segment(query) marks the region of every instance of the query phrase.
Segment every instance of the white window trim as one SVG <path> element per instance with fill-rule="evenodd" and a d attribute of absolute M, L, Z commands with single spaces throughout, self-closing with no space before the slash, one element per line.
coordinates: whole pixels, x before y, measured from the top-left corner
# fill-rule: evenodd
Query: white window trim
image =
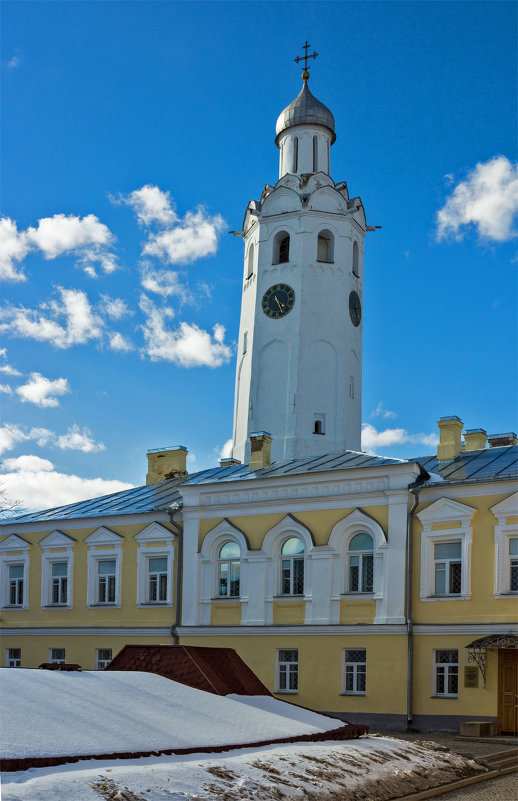
<path fill-rule="evenodd" d="M 342 682 L 341 695 L 348 696 L 353 696 L 366 697 L 366 689 L 363 691 L 348 691 L 346 688 L 346 668 L 348 664 L 356 665 L 361 664 L 365 664 L 365 676 L 367 679 L 367 649 L 365 646 L 357 647 L 349 645 L 342 650 Z M 361 663 L 352 663 L 346 661 L 346 653 L 353 650 L 360 650 L 365 652 L 365 662 Z M 355 670 L 355 678 L 357 674 Z"/>
<path fill-rule="evenodd" d="M 0 543 L 0 584 L 3 589 L 0 601 L 0 608 L 12 610 L 13 611 L 18 610 L 27 609 L 29 605 L 29 553 L 30 543 L 16 535 L 10 535 Z M 23 578 L 23 603 L 20 605 L 11 605 L 9 602 L 9 566 L 22 564 L 24 569 Z"/>
<path fill-rule="evenodd" d="M 278 648 L 276 652 L 275 687 L 275 693 L 283 695 L 295 695 L 299 693 L 300 677 L 300 673 L 299 648 Z M 292 665 L 296 663 L 292 662 L 288 663 L 281 662 L 279 658 L 280 651 L 287 651 L 285 650 L 297 651 L 297 689 L 280 689 L 280 665 L 283 664 Z M 289 677 L 289 668 L 287 674 Z"/>
<path fill-rule="evenodd" d="M 467 600 L 471 597 L 471 558 L 472 531 L 471 522 L 476 510 L 472 507 L 459 503 L 448 498 L 441 498 L 428 506 L 417 515 L 423 526 L 421 537 L 420 592 L 420 600 L 424 602 L 437 602 Z M 436 543 L 461 542 L 462 578 L 462 593 L 435 595 L 435 570 L 434 547 Z M 436 530 L 431 526 L 451 523 L 451 528 Z"/>
<path fill-rule="evenodd" d="M 99 667 L 99 663 L 102 661 L 104 663 L 108 664 L 112 661 L 113 657 L 113 649 L 101 648 L 96 648 L 95 651 L 95 670 L 101 670 L 105 668 Z M 101 660 L 99 657 L 99 652 L 102 650 L 110 650 L 112 654 L 112 657 L 108 660 L 103 659 Z"/>
<path fill-rule="evenodd" d="M 363 511 L 357 508 L 349 515 L 336 523 L 332 530 L 329 540 L 329 546 L 339 553 L 341 559 L 333 560 L 333 575 L 332 586 L 337 589 L 337 593 L 341 598 L 350 599 L 367 599 L 382 600 L 384 596 L 383 589 L 385 577 L 385 553 L 388 547 L 386 535 L 379 523 Z M 368 533 L 373 539 L 373 592 L 349 591 L 349 546 L 352 538 L 360 533 Z"/>
<path fill-rule="evenodd" d="M 247 584 L 249 543 L 244 533 L 226 518 L 205 535 L 199 555 L 200 581 L 201 595 L 199 601 L 203 606 L 201 611 L 203 618 L 210 622 L 210 606 L 212 602 L 225 603 L 242 603 L 242 609 L 248 600 Z M 240 596 L 219 596 L 219 551 L 225 542 L 234 542 L 240 547 Z"/>
<path fill-rule="evenodd" d="M 154 522 L 137 534 L 134 538 L 139 545 L 137 552 L 137 607 L 170 607 L 173 603 L 173 594 L 174 540 L 175 534 L 161 524 Z M 152 601 L 148 599 L 149 576 L 148 563 L 149 558 L 162 558 L 167 557 L 167 597 L 165 601 Z"/>
<path fill-rule="evenodd" d="M 459 699 L 460 677 L 459 648 L 437 648 L 432 650 L 432 678 L 431 697 L 439 699 Z M 457 693 L 438 693 L 436 689 L 437 685 L 437 666 L 457 666 Z M 457 663 L 436 663 L 436 655 L 438 651 L 457 651 Z M 445 687 L 447 687 L 447 681 L 445 681 Z"/>
<path fill-rule="evenodd" d="M 48 650 L 48 663 L 53 664 L 66 664 L 66 648 L 57 646 L 59 647 L 53 646 L 55 647 L 50 647 Z M 52 655 L 52 651 L 54 650 L 63 650 L 65 653 L 65 658 L 63 661 L 59 660 L 60 661 L 53 660 Z"/>
<path fill-rule="evenodd" d="M 16 667 L 14 668 L 22 667 L 22 649 L 17 647 L 7 647 L 5 650 L 5 667 Z M 19 650 L 20 652 L 20 665 L 14 666 L 8 665 L 11 660 L 9 654 L 10 649 L 11 650 Z"/>
<path fill-rule="evenodd" d="M 39 544 L 43 551 L 41 559 L 41 608 L 57 609 L 72 608 L 73 588 L 73 547 L 75 540 L 60 531 L 54 531 L 42 540 Z M 67 602 L 63 604 L 52 603 L 52 563 L 67 562 Z"/>
<path fill-rule="evenodd" d="M 123 538 L 119 535 L 102 526 L 86 538 L 85 542 L 88 546 L 87 561 L 87 607 L 92 607 L 97 609 L 108 608 L 120 608 L 121 602 L 121 577 L 122 555 L 121 547 Z M 97 562 L 107 560 L 114 559 L 116 563 L 115 603 L 98 603 L 97 598 Z"/>
<path fill-rule="evenodd" d="M 267 561 L 267 587 L 266 600 L 271 602 L 285 599 L 303 601 L 312 601 L 312 559 L 314 547 L 314 541 L 310 530 L 292 515 L 288 514 L 275 526 L 266 533 L 263 543 L 263 551 L 270 557 Z M 301 540 L 304 546 L 304 594 L 291 595 L 282 593 L 281 558 L 281 550 L 283 543 L 292 536 Z M 306 610 L 306 620 L 310 619 L 311 611 L 307 603 Z"/>
<path fill-rule="evenodd" d="M 518 518 L 518 492 L 517 492 L 497 504 L 490 510 L 498 521 L 494 531 L 495 553 L 495 567 L 494 590 L 495 598 L 515 598 L 518 593 L 510 591 L 510 572 L 509 539 L 518 537 L 518 523 L 507 522 L 507 518 Z"/>

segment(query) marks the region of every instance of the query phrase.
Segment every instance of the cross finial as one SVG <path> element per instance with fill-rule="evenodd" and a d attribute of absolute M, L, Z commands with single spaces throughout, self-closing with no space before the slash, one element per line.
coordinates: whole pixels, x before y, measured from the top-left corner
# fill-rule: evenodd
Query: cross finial
<path fill-rule="evenodd" d="M 294 60 L 297 64 L 304 59 L 304 70 L 302 74 L 302 77 L 305 82 L 307 81 L 310 75 L 308 69 L 308 59 L 317 59 L 318 54 L 315 50 L 312 54 L 308 54 L 308 50 L 310 46 L 309 42 L 306 40 L 303 46 L 305 52 L 304 56 L 297 56 Z"/>

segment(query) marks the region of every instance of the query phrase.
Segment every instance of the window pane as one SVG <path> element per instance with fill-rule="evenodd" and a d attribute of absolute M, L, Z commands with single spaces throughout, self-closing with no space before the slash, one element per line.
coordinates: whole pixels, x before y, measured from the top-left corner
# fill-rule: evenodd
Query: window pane
<path fill-rule="evenodd" d="M 298 690 L 298 665 L 291 665 L 289 671 L 289 690 Z"/>
<path fill-rule="evenodd" d="M 280 649 L 279 652 L 279 662 L 298 662 L 298 649 Z"/>
<path fill-rule="evenodd" d="M 366 660 L 366 649 L 355 649 L 353 650 L 345 650 L 345 662 L 350 663 L 354 662 L 357 663 L 364 663 Z"/>
<path fill-rule="evenodd" d="M 361 533 L 354 536 L 351 540 L 349 547 L 349 551 L 369 551 L 373 550 L 373 542 L 372 538 L 369 534 Z"/>
<path fill-rule="evenodd" d="M 446 576 L 445 565 L 444 563 L 440 563 L 435 565 L 435 593 L 439 595 L 441 594 L 445 594 L 446 590 L 445 577 Z"/>
<path fill-rule="evenodd" d="M 366 688 L 366 665 L 357 665 L 357 692 L 365 692 Z"/>
<path fill-rule="evenodd" d="M 518 538 L 511 538 L 509 541 L 509 553 L 511 556 L 518 555 Z"/>
<path fill-rule="evenodd" d="M 294 559 L 293 562 L 294 577 L 293 578 L 293 594 L 303 594 L 304 590 L 304 559 Z"/>
<path fill-rule="evenodd" d="M 238 544 L 233 542 L 226 542 L 222 547 L 220 551 L 220 559 L 239 559 L 241 554 L 240 553 L 240 549 Z"/>
<path fill-rule="evenodd" d="M 445 677 L 445 668 L 439 665 L 436 669 L 436 694 L 444 694 L 445 690 L 444 675 Z"/>
<path fill-rule="evenodd" d="M 159 578 L 159 601 L 167 601 L 167 576 L 163 573 Z"/>
<path fill-rule="evenodd" d="M 52 577 L 67 576 L 67 562 L 62 562 L 58 563 L 52 563 Z"/>
<path fill-rule="evenodd" d="M 518 592 L 518 560 L 512 560 L 510 567 L 510 592 Z"/>
<path fill-rule="evenodd" d="M 458 694 L 458 670 L 457 666 L 451 666 L 448 671 L 448 694 Z"/>
<path fill-rule="evenodd" d="M 345 686 L 346 692 L 354 692 L 354 667 L 351 665 L 346 666 Z"/>
<path fill-rule="evenodd" d="M 9 577 L 12 579 L 19 578 L 23 578 L 24 566 L 22 565 L 11 565 L 9 568 Z"/>
<path fill-rule="evenodd" d="M 112 603 L 115 602 L 115 576 L 109 576 L 108 579 L 108 602 Z"/>
<path fill-rule="evenodd" d="M 103 560 L 98 562 L 98 575 L 109 575 L 115 573 L 116 565 L 116 560 Z"/>
<path fill-rule="evenodd" d="M 240 562 L 232 562 L 230 566 L 231 570 L 230 577 L 230 595 L 234 597 L 239 596 L 240 588 L 239 590 L 240 578 Z"/>
<path fill-rule="evenodd" d="M 450 564 L 449 587 L 449 592 L 453 594 L 461 593 L 462 589 L 462 566 L 460 562 L 454 562 Z"/>
<path fill-rule="evenodd" d="M 149 601 L 157 601 L 157 575 L 151 575 L 149 579 Z"/>
<path fill-rule="evenodd" d="M 220 595 L 226 596 L 227 595 L 229 563 L 220 563 L 220 587 L 219 591 Z"/>
<path fill-rule="evenodd" d="M 355 592 L 359 591 L 359 565 L 350 564 L 350 576 L 349 589 L 351 592 Z M 353 558 L 357 559 L 357 557 L 351 557 L 351 562 Z"/>
<path fill-rule="evenodd" d="M 435 559 L 461 559 L 461 541 L 456 542 L 436 543 L 434 547 L 434 551 Z"/>
<path fill-rule="evenodd" d="M 441 663 L 458 664 L 458 650 L 436 650 L 436 663 Z"/>
<path fill-rule="evenodd" d="M 149 558 L 149 572 L 167 572 L 167 556 L 162 558 Z"/>
<path fill-rule="evenodd" d="M 304 553 L 304 546 L 301 540 L 297 538 L 293 537 L 285 541 L 282 547 L 281 553 L 284 555 L 294 555 Z"/>
<path fill-rule="evenodd" d="M 282 579 L 282 594 L 290 594 L 291 590 L 290 583 L 291 572 L 290 568 L 291 564 L 290 560 L 283 560 L 281 565 Z"/>
<path fill-rule="evenodd" d="M 369 554 L 362 556 L 362 588 L 363 592 L 373 592 L 373 556 Z"/>

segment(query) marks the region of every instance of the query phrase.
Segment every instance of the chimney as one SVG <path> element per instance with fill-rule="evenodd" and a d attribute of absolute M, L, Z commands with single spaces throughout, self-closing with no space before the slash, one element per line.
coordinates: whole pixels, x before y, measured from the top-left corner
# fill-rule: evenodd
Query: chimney
<path fill-rule="evenodd" d="M 148 471 L 146 477 L 146 485 L 172 478 L 187 474 L 186 465 L 186 461 L 188 450 L 184 445 L 147 450 L 148 466 Z"/>
<path fill-rule="evenodd" d="M 465 446 L 465 451 L 481 450 L 486 448 L 487 440 L 488 439 L 486 431 L 481 428 L 466 430 L 464 434 Z"/>
<path fill-rule="evenodd" d="M 223 467 L 228 467 L 242 464 L 239 460 L 232 458 L 221 458 L 219 461 L 220 466 Z"/>
<path fill-rule="evenodd" d="M 271 464 L 271 448 L 272 436 L 267 432 L 258 432 L 250 434 L 251 452 L 250 465 L 249 467 L 250 471 L 256 470 L 267 466 Z"/>
<path fill-rule="evenodd" d="M 507 432 L 493 435 L 489 435 L 489 448 L 493 448 L 498 447 L 514 445 L 518 444 L 518 439 L 516 433 L 512 432 Z"/>
<path fill-rule="evenodd" d="M 457 457 L 462 451 L 461 437 L 462 433 L 463 425 L 462 421 L 456 416 L 450 416 L 446 417 L 441 417 L 438 423 L 440 434 L 440 441 L 437 448 L 437 457 L 440 462 L 451 461 Z"/>

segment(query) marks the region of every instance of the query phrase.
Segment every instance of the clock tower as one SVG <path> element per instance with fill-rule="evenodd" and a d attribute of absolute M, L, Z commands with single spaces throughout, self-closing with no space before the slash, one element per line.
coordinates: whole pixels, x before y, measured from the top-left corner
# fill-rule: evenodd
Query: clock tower
<path fill-rule="evenodd" d="M 244 255 L 243 288 L 236 374 L 232 457 L 246 463 L 250 456 L 249 434 L 264 430 L 272 435 L 272 460 L 317 456 L 346 449 L 360 450 L 361 418 L 362 303 L 363 245 L 367 227 L 361 198 L 350 198 L 345 180 L 336 184 L 330 174 L 330 149 L 336 140 L 334 114 L 308 90 L 307 54 L 302 90 L 277 119 L 275 143 L 279 149 L 279 179 L 275 185 L 266 185 L 259 200 L 248 203 L 243 223 Z"/>

